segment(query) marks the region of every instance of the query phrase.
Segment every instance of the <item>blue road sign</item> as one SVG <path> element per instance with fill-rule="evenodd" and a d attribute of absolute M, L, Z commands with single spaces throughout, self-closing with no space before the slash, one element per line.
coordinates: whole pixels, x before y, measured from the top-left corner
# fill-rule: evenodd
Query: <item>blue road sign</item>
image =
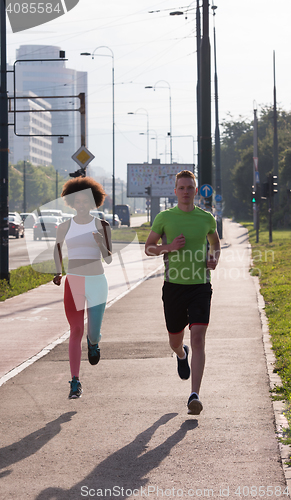
<path fill-rule="evenodd" d="M 221 202 L 222 200 L 222 195 L 218 194 L 215 196 L 215 201 L 217 202 Z"/>
<path fill-rule="evenodd" d="M 213 190 L 212 186 L 208 184 L 205 184 L 201 186 L 200 191 L 201 196 L 204 196 L 202 197 L 207 198 L 211 196 L 213 192 Z"/>

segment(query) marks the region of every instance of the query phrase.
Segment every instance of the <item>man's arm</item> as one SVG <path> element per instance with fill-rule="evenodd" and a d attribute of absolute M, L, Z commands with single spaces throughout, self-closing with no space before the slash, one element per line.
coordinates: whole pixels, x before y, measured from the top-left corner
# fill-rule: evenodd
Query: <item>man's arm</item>
<path fill-rule="evenodd" d="M 145 251 L 146 255 L 151 256 L 157 256 L 178 250 L 184 247 L 185 243 L 185 238 L 182 234 L 177 237 L 169 244 L 157 244 L 161 237 L 161 235 L 153 231 L 151 231 L 147 239 L 145 246 Z"/>
<path fill-rule="evenodd" d="M 210 245 L 209 254 L 209 256 L 207 262 L 207 268 L 214 270 L 216 267 L 218 263 L 220 255 L 220 249 L 221 251 L 220 245 L 220 241 L 219 236 L 216 229 L 214 233 L 206 235 Z"/>

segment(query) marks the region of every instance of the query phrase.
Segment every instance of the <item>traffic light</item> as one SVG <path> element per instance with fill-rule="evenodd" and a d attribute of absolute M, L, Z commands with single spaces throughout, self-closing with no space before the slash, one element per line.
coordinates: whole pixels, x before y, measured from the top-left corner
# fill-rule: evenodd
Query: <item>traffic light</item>
<path fill-rule="evenodd" d="M 252 203 L 256 203 L 259 204 L 261 199 L 261 188 L 260 184 L 257 183 L 255 187 L 253 185 L 252 188 Z"/>
<path fill-rule="evenodd" d="M 145 188 L 145 193 L 150 196 L 151 194 L 151 187 L 149 186 Z"/>
<path fill-rule="evenodd" d="M 268 182 L 264 182 L 262 185 L 262 190 L 261 197 L 265 199 L 269 197 L 269 184 Z"/>
<path fill-rule="evenodd" d="M 278 177 L 275 175 L 270 174 L 270 188 L 271 196 L 274 196 L 275 193 L 279 193 L 278 192 L 277 185 L 278 187 L 277 181 Z"/>
<path fill-rule="evenodd" d="M 72 178 L 80 177 L 84 177 L 86 176 L 86 172 L 85 168 L 82 168 L 74 172 L 70 173 L 69 172 L 69 176 L 74 177 Z"/>

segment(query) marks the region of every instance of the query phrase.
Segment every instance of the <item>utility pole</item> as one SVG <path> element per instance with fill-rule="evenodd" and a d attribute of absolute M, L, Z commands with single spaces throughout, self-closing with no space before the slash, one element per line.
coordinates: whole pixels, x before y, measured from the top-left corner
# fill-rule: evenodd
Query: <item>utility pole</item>
<path fill-rule="evenodd" d="M 217 229 L 219 237 L 221 238 L 223 237 L 222 224 L 222 201 L 221 178 L 221 170 L 220 139 L 219 120 L 218 97 L 218 81 L 217 70 L 216 47 L 216 37 L 215 20 L 214 25 L 213 31 L 214 35 L 214 59 L 215 73 L 214 77 L 215 89 L 215 179 L 216 201 L 215 205 L 216 209 Z M 212 6 L 213 12 L 213 21 L 215 18 L 215 12 L 216 6 Z"/>
<path fill-rule="evenodd" d="M 200 86 L 201 96 L 201 134 L 200 138 L 201 154 L 201 160 L 200 164 L 201 168 L 201 185 L 207 184 L 212 185 L 212 154 L 211 131 L 211 92 L 210 69 L 210 50 L 209 27 L 209 7 L 208 0 L 203 0 L 203 33 L 201 45 L 201 82 Z M 205 199 L 206 205 L 210 209 L 212 205 L 212 197 L 210 197 Z"/>
<path fill-rule="evenodd" d="M 23 164 L 23 212 L 25 213 L 27 212 L 26 205 L 27 207 L 26 200 L 26 162 L 24 159 Z"/>
<path fill-rule="evenodd" d="M 257 109 L 254 108 L 254 114 L 253 137 L 253 180 L 254 190 L 256 194 L 256 201 L 253 205 L 253 215 L 254 227 L 256 230 L 256 242 L 259 243 L 259 222 L 260 200 L 260 182 L 258 166 L 258 130 L 257 113 Z"/>
<path fill-rule="evenodd" d="M 197 60 L 197 86 L 196 90 L 197 106 L 197 159 L 198 181 L 199 190 L 201 186 L 201 148 L 200 144 L 201 128 L 201 97 L 200 93 L 201 77 L 201 53 L 200 55 L 201 47 L 201 27 L 200 12 L 200 8 L 199 4 L 200 0 L 197 0 L 196 17 L 196 38 Z"/>
<path fill-rule="evenodd" d="M 1 59 L 0 64 L 1 69 L 0 86 L 0 280 L 7 280 L 9 283 L 9 236 L 8 213 L 8 99 L 7 95 L 6 68 L 6 0 L 0 0 L 0 39 L 1 43 L 0 54 Z"/>
<path fill-rule="evenodd" d="M 274 115 L 273 120 L 274 118 L 274 127 L 273 148 L 273 171 L 274 175 L 278 177 L 278 144 L 277 123 L 277 113 L 276 92 L 276 85 L 275 64 L 275 50 L 273 53 L 273 62 L 274 84 L 274 89 L 273 93 L 274 97 L 274 106 L 273 111 Z M 279 204 L 279 181 L 278 183 L 278 192 L 276 196 L 274 198 L 274 208 L 278 210 Z"/>
<path fill-rule="evenodd" d="M 56 170 L 56 196 L 55 194 L 57 207 L 58 209 L 58 170 Z"/>

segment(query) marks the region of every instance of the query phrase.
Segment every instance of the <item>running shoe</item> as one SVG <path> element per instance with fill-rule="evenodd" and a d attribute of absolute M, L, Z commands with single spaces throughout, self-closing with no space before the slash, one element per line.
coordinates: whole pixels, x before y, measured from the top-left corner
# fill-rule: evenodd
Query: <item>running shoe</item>
<path fill-rule="evenodd" d="M 91 365 L 95 365 L 99 362 L 100 358 L 100 349 L 98 345 L 99 344 L 92 345 L 87 335 L 88 353 L 88 358 L 89 362 Z"/>
<path fill-rule="evenodd" d="M 196 393 L 192 393 L 194 394 L 191 394 L 188 400 L 187 406 L 188 408 L 188 414 L 195 415 L 199 415 L 202 410 L 203 410 L 203 406 L 200 400 L 198 395 Z"/>
<path fill-rule="evenodd" d="M 178 373 L 181 379 L 185 380 L 189 378 L 190 376 L 190 368 L 188 362 L 188 356 L 189 350 L 188 346 L 184 345 L 183 347 L 186 354 L 186 358 L 182 360 L 177 356 L 177 365 Z"/>
<path fill-rule="evenodd" d="M 74 376 L 72 380 L 73 381 L 69 381 L 71 388 L 69 395 L 69 399 L 75 399 L 81 397 L 83 391 L 82 388 L 80 381 Z"/>

